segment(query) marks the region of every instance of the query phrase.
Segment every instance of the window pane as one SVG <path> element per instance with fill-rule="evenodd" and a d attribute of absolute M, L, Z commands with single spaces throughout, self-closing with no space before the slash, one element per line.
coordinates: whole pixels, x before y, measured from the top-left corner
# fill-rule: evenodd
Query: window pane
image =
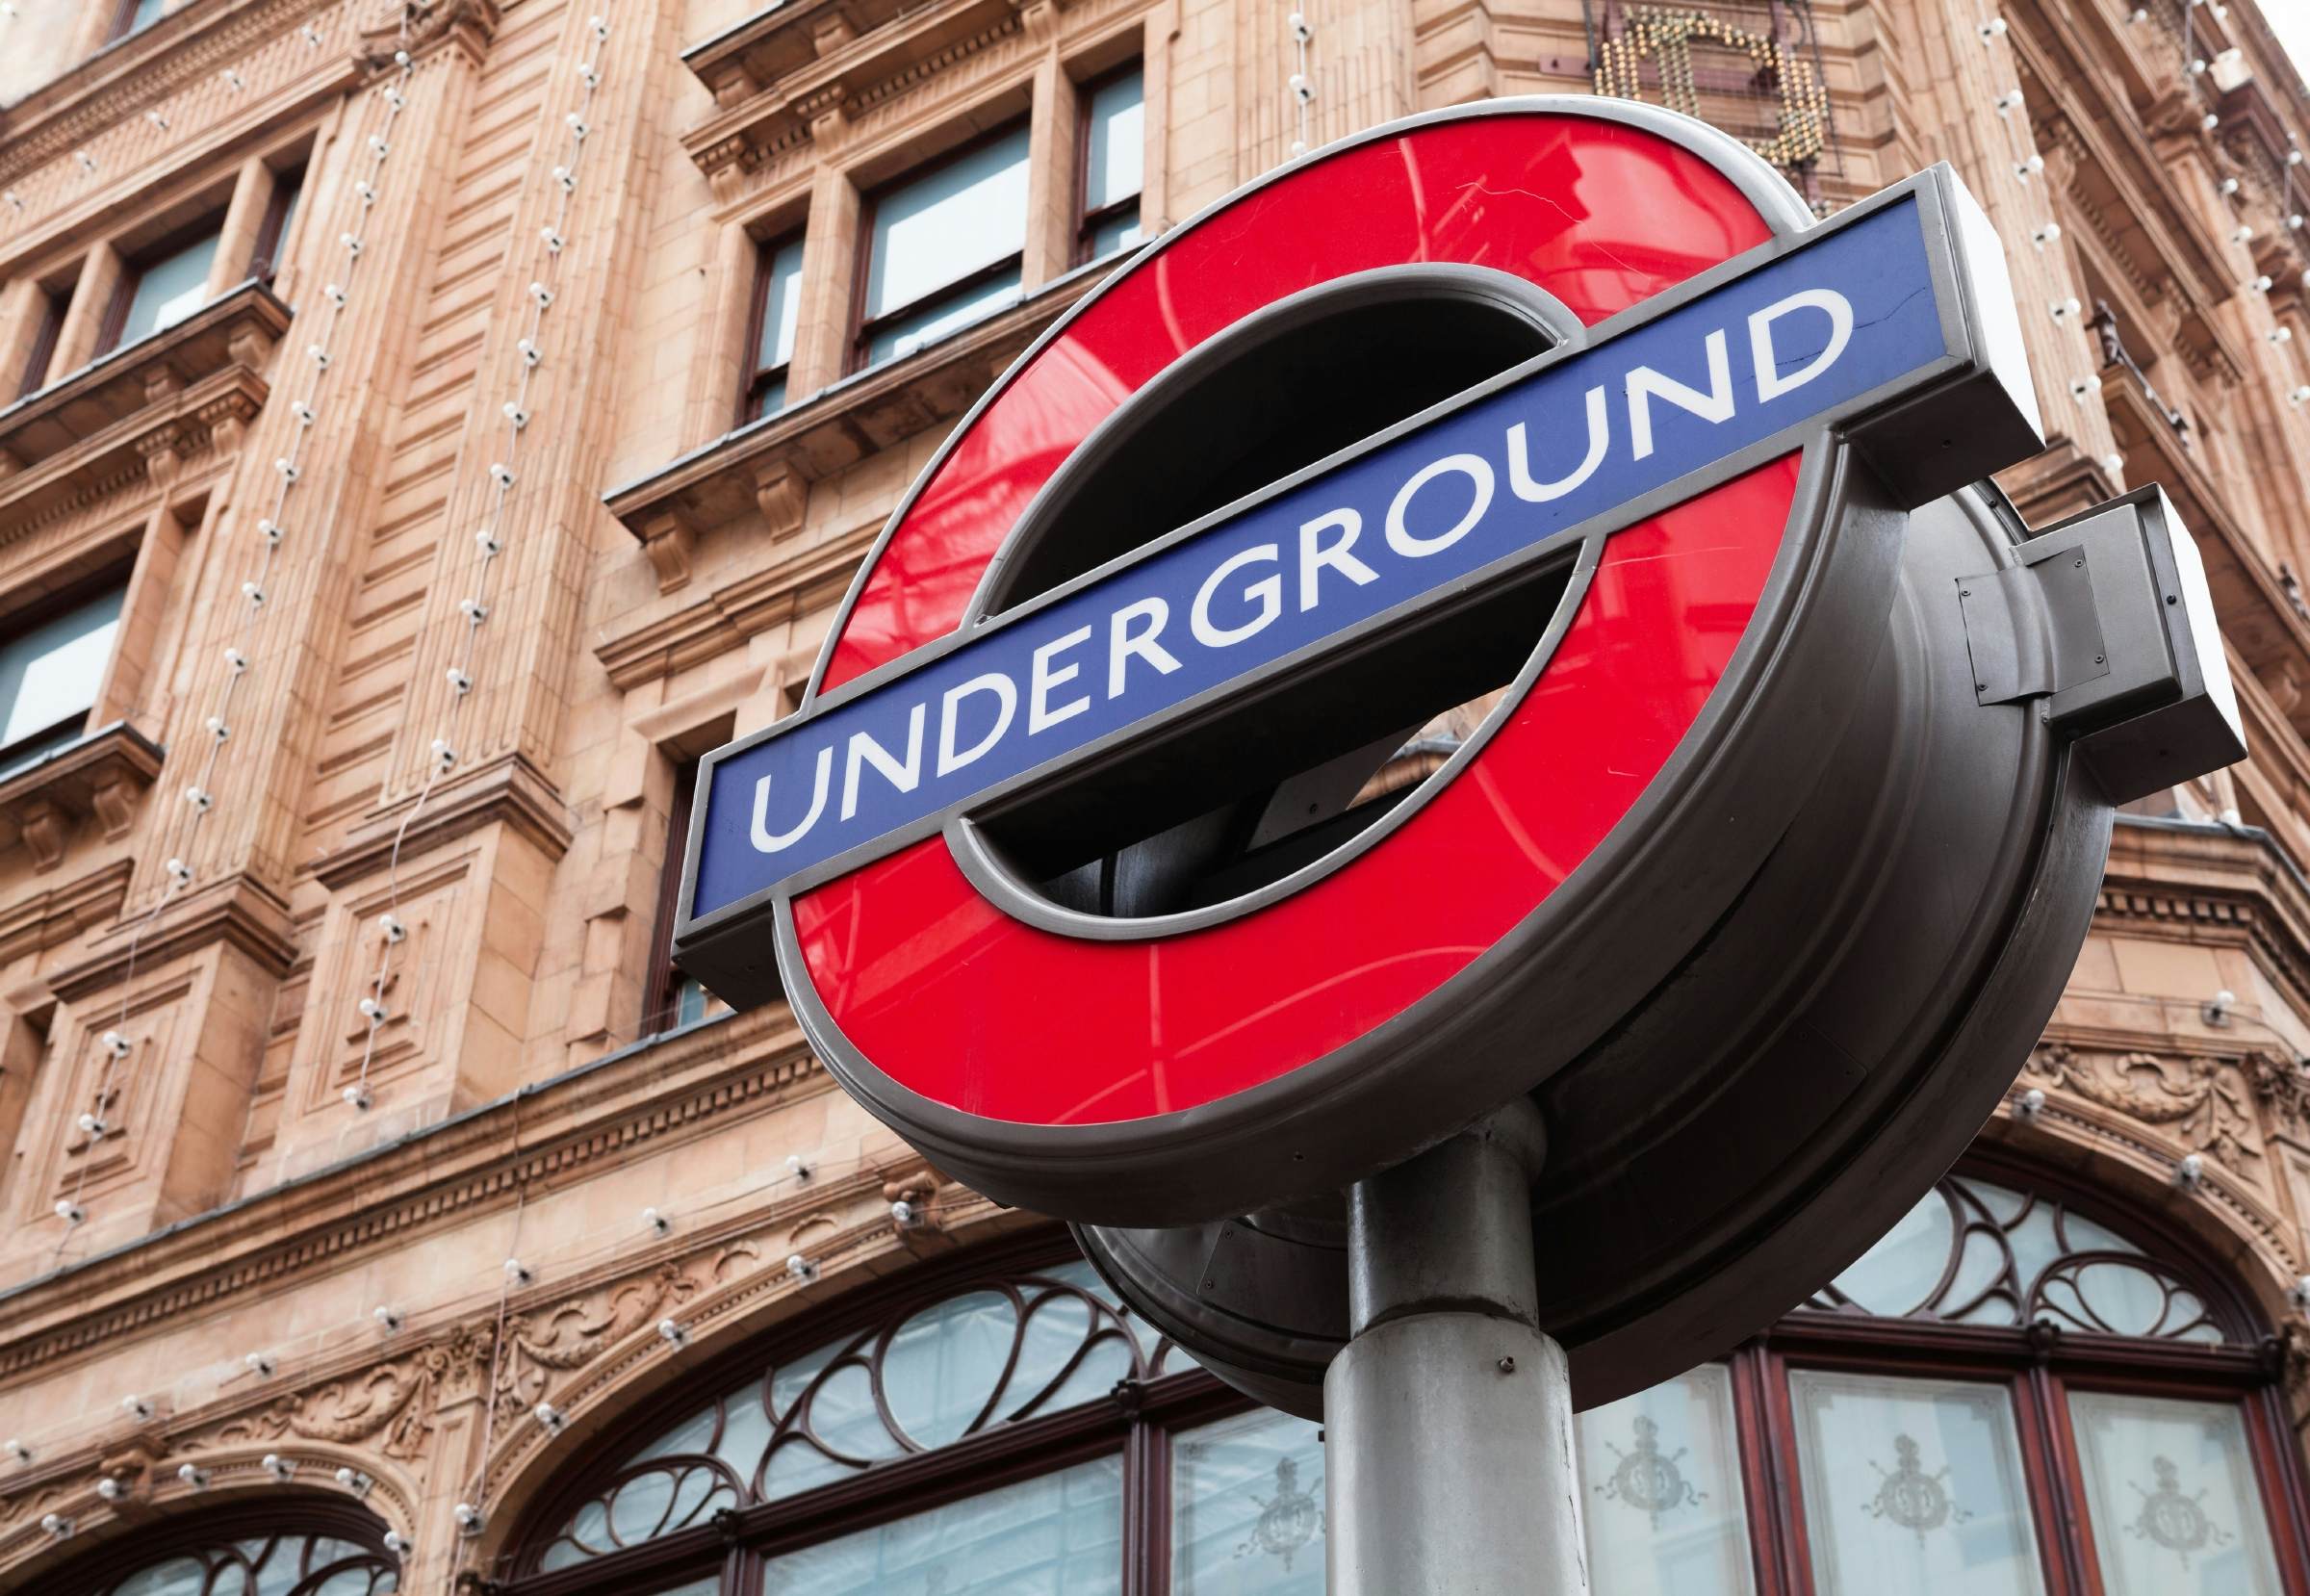
<path fill-rule="evenodd" d="M 1116 1596 L 1121 1586 L 1121 1461 L 1110 1456 L 1006 1487 L 770 1560 L 765 1566 L 765 1596 Z"/>
<path fill-rule="evenodd" d="M 125 36 L 139 32 L 160 19 L 167 10 L 167 0 L 134 0 L 130 13 L 121 33 Z"/>
<path fill-rule="evenodd" d="M 1796 1371 L 1789 1377 L 1796 1421 L 1801 1478 L 1817 1596 L 2040 1596 L 2042 1585 L 2009 1394 L 2001 1385 Z"/>
<path fill-rule="evenodd" d="M 1133 246 L 1143 241 L 1139 213 L 1135 207 L 1125 211 L 1119 211 L 1093 223 L 1090 231 L 1089 259 L 1097 260 Z"/>
<path fill-rule="evenodd" d="M 1015 303 L 1020 294 L 1019 274 L 1015 269 L 946 299 L 936 301 L 912 314 L 877 328 L 868 341 L 868 360 L 870 364 L 910 354 L 940 337 Z"/>
<path fill-rule="evenodd" d="M 1027 196 L 1028 131 L 1024 124 L 923 177 L 883 193 L 875 203 L 865 319 L 872 322 L 1021 251 L 1024 242 Z"/>
<path fill-rule="evenodd" d="M 1017 1314 L 1009 1298 L 994 1292 L 976 1292 L 947 1300 L 908 1319 L 891 1341 L 883 1365 L 884 1396 L 895 1424 L 920 1446 L 933 1450 L 958 1440 L 985 1408 L 1008 1367 L 1018 1326 Z"/>
<path fill-rule="evenodd" d="M 1753 1582 L 1730 1371 L 1713 1363 L 1609 1405 L 1579 1415 L 1577 1429 L 1582 1494 L 1581 1506 L 1595 1585 L 1601 1596 L 1750 1596 Z"/>
<path fill-rule="evenodd" d="M 140 273 L 119 339 L 123 347 L 181 322 L 206 303 L 206 281 L 218 241 L 212 232 L 178 250 L 144 267 Z"/>
<path fill-rule="evenodd" d="M 1141 192 L 1142 185 L 1143 145 L 1142 73 L 1137 68 L 1101 86 L 1091 97 L 1085 179 L 1085 211 L 1095 211 Z"/>
<path fill-rule="evenodd" d="M 124 589 L 113 589 L 0 644 L 0 705 L 5 705 L 5 719 L 0 721 L 0 747 L 7 747 L 90 711 L 115 640 Z"/>
<path fill-rule="evenodd" d="M 1317 1425 L 1263 1409 L 1185 1432 L 1175 1442 L 1173 1479 L 1172 1589 L 1175 1596 L 1323 1596 L 1325 1575 L 1324 1470 Z"/>
<path fill-rule="evenodd" d="M 797 238 L 780 246 L 764 260 L 763 270 L 765 274 L 762 321 L 757 354 L 757 371 L 783 366 L 791 359 L 799 310 L 803 242 Z M 777 404 L 764 406 L 763 414 L 783 406 L 783 391 Z"/>
<path fill-rule="evenodd" d="M 2080 1392 L 2069 1396 L 2094 1544 L 2107 1596 L 2277 1596 L 2281 1589 L 2243 1417 L 2232 1404 Z"/>

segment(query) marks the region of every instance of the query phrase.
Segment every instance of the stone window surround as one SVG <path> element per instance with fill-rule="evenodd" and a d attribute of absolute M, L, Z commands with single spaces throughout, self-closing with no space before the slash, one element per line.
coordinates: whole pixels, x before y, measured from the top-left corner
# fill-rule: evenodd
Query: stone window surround
<path fill-rule="evenodd" d="M 24 397 L 35 397 L 98 363 L 135 349 L 135 344 L 97 352 L 139 251 L 212 214 L 218 219 L 218 245 L 205 285 L 207 304 L 213 304 L 249 277 L 253 260 L 263 245 L 279 181 L 306 167 L 315 134 L 306 126 L 243 155 L 229 173 L 170 184 L 167 196 L 152 190 L 109 208 L 106 219 L 129 217 L 88 241 L 76 267 L 67 267 L 68 251 L 51 250 L 63 259 L 16 270 L 0 289 L 0 373 L 21 373 L 40 338 L 49 297 L 61 294 L 64 308 L 43 373 Z"/>
<path fill-rule="evenodd" d="M 887 447 L 886 409 L 910 432 L 960 416 L 1015 353 L 1094 282 L 1103 264 L 1074 265 L 1082 154 L 1077 125 L 1083 90 L 1154 46 L 1148 14 L 1136 11 L 1101 21 L 1078 38 L 1051 38 L 972 90 L 925 132 L 918 124 L 863 134 L 832 106 L 813 122 L 808 142 L 815 160 L 713 216 L 717 227 L 706 288 L 708 330 L 692 375 L 688 410 L 697 446 L 651 475 L 610 490 L 603 501 L 648 552 L 663 594 L 688 583 L 696 536 L 753 508 L 770 537 L 780 540 L 802 530 L 810 482 L 838 470 L 872 448 Z M 898 359 L 848 372 L 866 240 L 865 195 L 1022 114 L 1030 120 L 1029 233 L 1022 255 L 1021 302 Z M 761 245 L 798 231 L 804 236 L 800 316 L 786 375 L 787 405 L 782 412 L 715 432 L 744 403 L 751 364 Z M 1155 232 L 1165 156 L 1164 128 L 1152 111 L 1145 118 L 1146 225 Z"/>

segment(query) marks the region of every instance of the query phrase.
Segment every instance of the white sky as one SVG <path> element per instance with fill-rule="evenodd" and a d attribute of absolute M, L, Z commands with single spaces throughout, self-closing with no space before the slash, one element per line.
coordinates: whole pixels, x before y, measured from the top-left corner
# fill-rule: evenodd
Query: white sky
<path fill-rule="evenodd" d="M 2297 77 L 2310 82 L 2310 0 L 2261 0 L 2261 11 L 2292 57 Z"/>

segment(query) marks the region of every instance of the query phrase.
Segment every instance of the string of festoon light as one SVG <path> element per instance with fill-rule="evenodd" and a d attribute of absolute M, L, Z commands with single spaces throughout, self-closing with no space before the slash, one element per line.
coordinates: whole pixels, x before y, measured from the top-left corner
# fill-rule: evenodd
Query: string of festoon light
<path fill-rule="evenodd" d="M 2194 104 L 2204 105 L 2202 81 L 2211 74 L 2214 64 L 2199 52 L 2200 39 L 2194 15 L 2203 7 L 2217 22 L 2227 20 L 2228 8 L 2219 0 L 2180 0 L 2179 83 Z M 2297 171 L 2305 159 L 2295 134 L 2288 133 L 2289 148 L 2278 168 L 2279 208 L 2288 231 L 2300 232 L 2306 219 L 2297 196 Z M 2081 302 L 2073 296 L 2051 301 L 2048 312 L 2057 324 L 2083 326 Z M 1992 102 L 2010 127 L 2026 108 L 2026 96 L 2016 84 Z M 2017 181 L 2025 185 L 2043 171 L 2043 159 L 2032 148 L 2020 152 L 2012 167 Z M 1980 41 L 1992 48 L 2009 36 L 2009 24 L 1994 14 L 1976 25 Z M 2241 247 L 2249 247 L 2255 235 L 2250 224 L 2233 208 L 2234 224 L 2227 241 Z M 2049 220 L 2032 229 L 2032 241 L 2040 251 L 2062 236 L 2059 223 Z M 2238 202 L 2243 186 L 2237 177 L 2225 175 L 2217 185 L 2218 196 L 2228 208 Z M 2070 383 L 2072 397 L 2083 402 L 2102 387 L 2100 376 L 2091 373 Z M 2274 286 L 2272 275 L 2258 271 L 2241 285 L 2247 293 L 2268 296 Z M 2198 118 L 2200 130 L 2210 134 L 2221 125 L 2219 111 L 2207 105 Z M 2293 330 L 2281 324 L 2265 333 L 2266 340 L 2276 348 L 2292 343 Z M 2310 384 L 2293 385 L 2287 398 L 2297 409 L 2310 403 Z M 2127 25 L 2138 28 L 2152 20 L 2147 5 L 2135 5 L 2127 14 Z M 2102 457 L 2103 466 L 2113 472 L 2122 469 L 2123 456 L 2114 453 Z"/>
<path fill-rule="evenodd" d="M 135 974 L 142 940 L 160 916 L 194 881 L 192 858 L 202 824 L 216 809 L 213 785 L 216 769 L 232 735 L 234 704 L 252 669 L 255 634 L 268 605 L 274 563 L 288 536 L 289 511 L 303 473 L 302 459 L 317 421 L 330 368 L 332 346 L 359 277 L 367 219 L 373 210 L 392 150 L 391 133 L 408 103 L 406 90 L 416 66 L 407 47 L 407 18 L 404 13 L 394 75 L 383 91 L 384 115 L 378 129 L 366 140 L 367 171 L 354 185 L 362 208 L 355 226 L 340 235 L 341 273 L 324 288 L 322 325 L 305 349 L 306 394 L 289 406 L 296 423 L 285 452 L 275 460 L 270 512 L 257 521 L 252 569 L 239 586 L 239 607 L 223 656 L 225 671 L 203 726 L 205 741 L 198 776 L 182 790 L 192 814 L 181 852 L 167 860 L 162 890 L 130 931 L 115 1025 L 98 1039 L 103 1060 L 95 1099 L 76 1120 L 90 1150 L 75 1174 L 71 1194 L 53 1205 L 65 1229 L 57 1246 L 59 1254 L 87 1216 L 83 1197 L 95 1148 L 109 1132 L 115 1087 L 136 1047 L 128 1033 Z"/>
<path fill-rule="evenodd" d="M 680 1234 L 726 1234 L 729 1223 L 761 1217 L 766 1193 L 819 1189 L 869 1168 L 862 1157 L 822 1166 L 814 1157 L 795 1154 L 779 1173 L 676 1211 L 644 1206 L 624 1225 L 585 1231 L 587 1244 L 572 1251 L 524 1255 L 520 1241 L 524 1197 L 519 1194 L 508 1252 L 494 1288 L 499 1296 L 491 1316 L 496 1332 L 481 1467 L 492 1461 L 496 1410 L 503 1405 L 504 1354 L 513 1341 L 512 1293 L 556 1280 L 596 1280 L 603 1267 Z M 112 1394 L 101 1405 L 44 1429 L 20 1429 L 0 1440 L 0 1463 L 23 1471 L 117 1438 L 117 1425 L 165 1423 L 186 1394 L 198 1405 L 218 1400 L 233 1382 L 297 1375 L 293 1350 L 266 1347 L 183 1373 L 176 1387 L 157 1386 Z M 407 1304 L 386 1300 L 339 1322 L 302 1332 L 299 1344 L 340 1353 L 370 1336 L 389 1345 L 413 1327 Z M 265 1454 L 257 1467 L 275 1485 L 326 1488 L 330 1480 L 358 1500 L 368 1497 L 376 1480 L 352 1465 L 316 1476 L 296 1454 L 291 1448 Z M 890 1223 L 898 1231 L 915 1230 L 984 1199 L 966 1196 L 922 1206 L 902 1200 L 889 1203 Z M 808 1286 L 837 1258 L 798 1250 L 768 1266 L 795 1286 Z M 648 1326 L 652 1340 L 669 1357 L 689 1348 L 693 1321 L 675 1312 Z M 478 1479 L 453 1510 L 456 1523 L 470 1536 L 487 1527 Z M 537 1425 L 549 1441 L 565 1430 L 569 1414 L 549 1400 L 528 1404 L 524 1416 Z M 129 1479 L 105 1476 L 92 1487 L 98 1500 L 115 1509 L 128 1504 L 137 1491 Z M 51 1539 L 70 1538 L 84 1527 L 67 1503 L 40 1522 Z M 174 1470 L 175 1480 L 196 1494 L 213 1485 L 212 1469 L 187 1459 Z M 386 1541 L 386 1551 L 405 1559 L 413 1544 L 397 1533 Z M 398 1356 L 414 1354 L 437 1325 L 404 1345 Z M 430 1304 L 437 1313 L 454 1311 L 439 1297 Z"/>
<path fill-rule="evenodd" d="M 430 741 L 423 783 L 396 830 L 387 863 L 387 907 L 379 921 L 377 964 L 359 1011 L 368 1023 L 356 1081 L 343 1089 L 342 1099 L 358 1113 L 374 1103 L 369 1081 L 380 1032 L 390 1016 L 385 999 L 398 947 L 407 940 L 407 929 L 401 918 L 399 865 L 406 838 L 442 780 L 458 765 L 456 735 L 462 709 L 474 691 L 480 632 L 490 614 L 496 565 L 504 552 L 502 527 L 507 503 L 517 482 L 522 441 L 531 421 L 530 387 L 543 359 L 541 337 L 546 316 L 554 302 L 570 206 L 578 189 L 593 100 L 601 82 L 600 50 L 611 32 L 606 18 L 598 14 L 587 20 L 593 52 L 578 69 L 578 104 L 563 117 L 567 153 L 550 171 L 554 188 L 552 219 L 539 230 L 544 258 L 526 292 L 527 315 L 524 335 L 517 341 L 513 396 L 500 406 L 505 428 L 502 452 L 490 466 L 487 509 L 468 558 L 468 588 L 457 604 L 464 625 L 454 661 L 445 672 L 450 690 L 438 734 Z"/>
<path fill-rule="evenodd" d="M 1312 25 L 1303 13 L 1295 11 L 1287 17 L 1287 28 L 1296 52 L 1296 67 L 1287 81 L 1296 107 L 1296 136 L 1289 148 L 1293 159 L 1305 155 L 1310 147 L 1310 109 L 1316 90 L 1309 70 L 1309 47 L 1313 35 Z"/>

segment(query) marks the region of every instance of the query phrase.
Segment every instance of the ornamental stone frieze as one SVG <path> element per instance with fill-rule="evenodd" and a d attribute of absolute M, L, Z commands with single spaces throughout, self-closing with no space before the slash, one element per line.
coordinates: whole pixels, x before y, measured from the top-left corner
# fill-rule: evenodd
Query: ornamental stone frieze
<path fill-rule="evenodd" d="M 2159 1129 L 2185 1150 L 2215 1159 L 2238 1172 L 2258 1171 L 2264 1154 L 2246 1061 L 2200 1055 L 2181 1057 L 2140 1051 L 2117 1053 L 2077 1049 L 2056 1042 L 2034 1048 L 2024 1073 L 2026 1081 L 2069 1092 L 2143 1125 Z"/>

